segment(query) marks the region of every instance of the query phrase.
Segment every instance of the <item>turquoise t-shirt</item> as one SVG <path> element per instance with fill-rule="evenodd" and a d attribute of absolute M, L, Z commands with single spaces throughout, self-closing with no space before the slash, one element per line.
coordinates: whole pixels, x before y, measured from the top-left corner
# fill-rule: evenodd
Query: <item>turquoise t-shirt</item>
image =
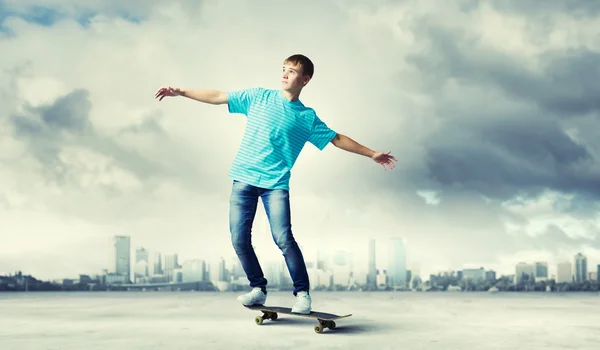
<path fill-rule="evenodd" d="M 324 122 L 320 120 L 313 109 L 305 106 L 299 100 L 292 102 L 283 97 L 280 90 L 273 90 L 261 88 L 252 88 L 228 93 L 228 109 L 230 113 L 240 113 L 247 116 L 247 125 L 237 154 L 230 169 L 229 178 L 259 187 L 269 189 L 282 189 L 289 190 L 289 182 L 291 175 L 291 170 L 306 142 L 310 142 L 320 150 L 324 149 L 337 133 L 329 128 Z"/>

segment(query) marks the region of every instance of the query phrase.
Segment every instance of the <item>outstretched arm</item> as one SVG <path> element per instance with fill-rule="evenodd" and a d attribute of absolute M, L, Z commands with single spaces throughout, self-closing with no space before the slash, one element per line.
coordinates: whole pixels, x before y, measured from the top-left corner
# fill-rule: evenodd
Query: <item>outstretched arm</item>
<path fill-rule="evenodd" d="M 377 152 L 373 150 L 358 143 L 347 136 L 338 133 L 332 140 L 331 143 L 336 146 L 336 147 L 346 151 L 371 158 L 374 161 L 382 165 L 385 170 L 387 165 L 391 170 L 395 166 L 393 162 L 398 160 L 389 154 L 391 152 Z"/>
<path fill-rule="evenodd" d="M 198 90 L 184 89 L 169 87 L 160 87 L 155 94 L 155 98 L 158 98 L 160 102 L 164 97 L 171 96 L 183 96 L 197 101 L 215 105 L 224 104 L 228 103 L 228 96 L 227 92 L 216 90 Z"/>

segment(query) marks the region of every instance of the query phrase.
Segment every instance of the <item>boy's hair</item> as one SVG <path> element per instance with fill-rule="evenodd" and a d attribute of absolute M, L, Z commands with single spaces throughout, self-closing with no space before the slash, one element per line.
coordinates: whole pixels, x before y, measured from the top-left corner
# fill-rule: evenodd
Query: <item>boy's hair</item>
<path fill-rule="evenodd" d="M 311 60 L 307 57 L 301 54 L 295 54 L 293 55 L 288 57 L 284 62 L 285 63 L 287 62 L 292 63 L 296 65 L 300 65 L 302 68 L 303 75 L 312 78 L 312 77 L 314 73 L 314 66 Z"/>

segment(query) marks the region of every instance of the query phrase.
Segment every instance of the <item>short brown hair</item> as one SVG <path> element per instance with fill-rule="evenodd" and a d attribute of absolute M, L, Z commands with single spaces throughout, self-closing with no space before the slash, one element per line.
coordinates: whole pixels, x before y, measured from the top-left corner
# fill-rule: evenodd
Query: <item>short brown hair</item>
<path fill-rule="evenodd" d="M 311 79 L 314 73 L 314 66 L 311 60 L 307 57 L 301 54 L 294 54 L 286 59 L 283 63 L 288 62 L 298 65 L 300 65 L 302 68 L 303 75 L 308 76 L 309 76 Z"/>

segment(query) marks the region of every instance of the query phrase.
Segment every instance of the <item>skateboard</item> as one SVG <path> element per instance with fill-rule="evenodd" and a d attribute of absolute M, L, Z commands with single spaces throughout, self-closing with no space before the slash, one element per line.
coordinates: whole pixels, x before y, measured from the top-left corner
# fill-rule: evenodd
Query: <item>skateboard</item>
<path fill-rule="evenodd" d="M 322 333 L 325 328 L 334 329 L 336 328 L 336 324 L 334 320 L 352 316 L 352 314 L 348 314 L 342 316 L 329 313 L 313 311 L 308 314 L 291 313 L 291 308 L 275 306 L 251 305 L 252 306 L 244 306 L 251 310 L 255 310 L 262 311 L 263 315 L 261 316 L 256 316 L 255 321 L 256 325 L 261 325 L 264 320 L 270 319 L 274 321 L 278 319 L 278 313 L 297 316 L 317 319 L 320 322 L 314 328 L 315 333 Z"/>

